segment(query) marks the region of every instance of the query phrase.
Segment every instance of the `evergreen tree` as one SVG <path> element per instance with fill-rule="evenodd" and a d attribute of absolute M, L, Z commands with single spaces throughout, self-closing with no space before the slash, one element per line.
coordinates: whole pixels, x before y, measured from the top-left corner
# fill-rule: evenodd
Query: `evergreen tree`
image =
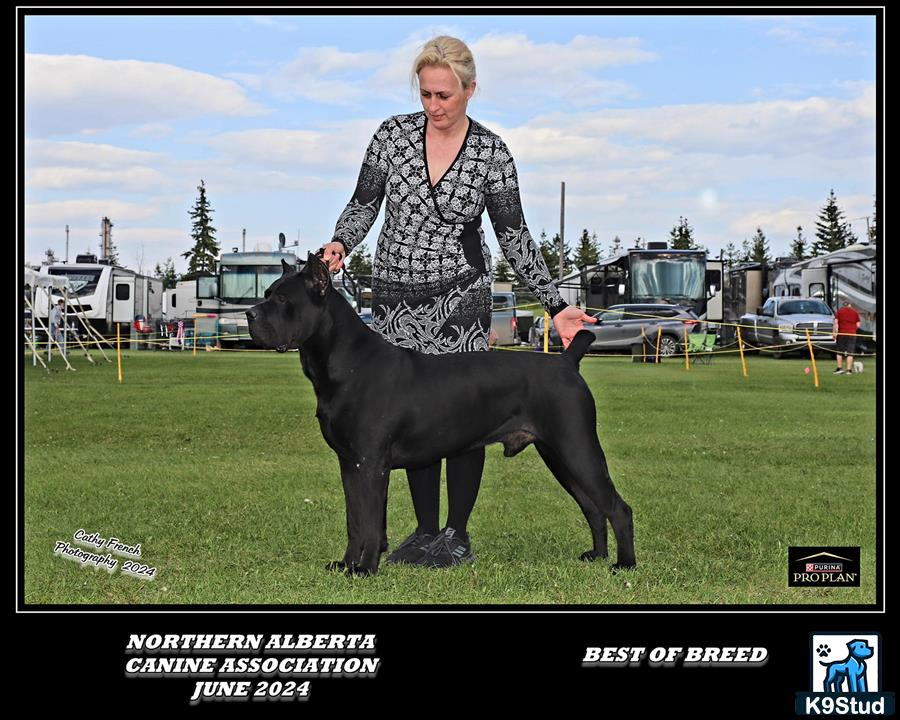
<path fill-rule="evenodd" d="M 53 249 L 48 248 L 45 252 L 46 259 L 44 264 L 50 265 L 58 262 Z"/>
<path fill-rule="evenodd" d="M 739 259 L 739 263 L 746 263 L 750 262 L 751 256 L 751 245 L 749 240 L 745 239 L 742 243 L 741 249 L 741 253 Z"/>
<path fill-rule="evenodd" d="M 697 247 L 692 236 L 693 229 L 689 224 L 686 218 L 679 217 L 679 223 L 670 232 L 670 238 L 669 247 L 672 249 L 694 249 Z"/>
<path fill-rule="evenodd" d="M 578 246 L 574 258 L 574 265 L 579 268 L 594 265 L 600 260 L 600 252 L 599 245 L 597 241 L 596 232 L 592 237 L 588 235 L 588 230 L 585 228 L 580 236 Z"/>
<path fill-rule="evenodd" d="M 346 265 L 347 271 L 356 278 L 361 279 L 366 286 L 371 285 L 372 267 L 373 261 L 367 245 L 364 244 L 360 247 L 354 248 Z"/>
<path fill-rule="evenodd" d="M 727 267 L 732 267 L 739 260 L 738 251 L 733 242 L 729 242 L 724 249 L 723 257 Z"/>
<path fill-rule="evenodd" d="M 154 277 L 162 279 L 164 289 L 169 289 L 174 288 L 178 280 L 178 278 L 172 258 L 168 257 L 164 264 L 157 263 L 154 270 Z"/>
<path fill-rule="evenodd" d="M 868 235 L 869 241 L 872 245 L 876 245 L 877 233 L 878 212 L 877 203 L 877 197 L 873 202 L 873 212 L 871 224 L 868 227 Z"/>
<path fill-rule="evenodd" d="M 816 224 L 816 235 L 817 239 L 812 245 L 812 256 L 818 256 L 836 251 L 856 242 L 857 239 L 850 229 L 849 224 L 844 218 L 844 214 L 837 205 L 836 198 L 832 189 L 825 207 L 821 211 Z"/>
<path fill-rule="evenodd" d="M 640 236 L 638 236 L 635 240 L 634 250 L 635 249 L 644 249 L 646 245 L 646 243 L 644 239 Z"/>
<path fill-rule="evenodd" d="M 183 279 L 193 279 L 201 275 L 214 274 L 215 270 L 215 263 L 220 251 L 219 245 L 215 238 L 216 229 L 211 225 L 211 216 L 213 212 L 206 197 L 205 183 L 201 179 L 201 185 L 197 188 L 200 194 L 194 206 L 189 213 L 193 223 L 192 229 L 193 249 L 182 254 L 189 262 L 188 270 Z"/>
<path fill-rule="evenodd" d="M 554 279 L 558 277 L 559 269 L 559 244 L 560 240 L 559 233 L 554 234 L 553 240 L 546 240 L 546 232 L 542 231 L 539 248 L 551 275 Z M 563 259 L 564 275 L 568 273 L 571 269 L 570 248 L 568 243 L 564 243 L 563 252 Z"/>
<path fill-rule="evenodd" d="M 613 240 L 610 249 L 610 256 L 615 256 L 621 253 L 622 249 L 622 242 L 618 235 L 616 235 Z"/>
<path fill-rule="evenodd" d="M 756 263 L 764 264 L 769 262 L 769 249 L 766 238 L 760 227 L 758 227 L 752 243 L 751 256 L 751 260 Z"/>
<path fill-rule="evenodd" d="M 798 260 L 802 260 L 807 259 L 806 248 L 806 242 L 802 235 L 802 226 L 797 226 L 797 237 L 793 242 L 790 250 L 791 256 Z"/>
<path fill-rule="evenodd" d="M 515 282 L 515 276 L 508 262 L 502 252 L 499 252 L 495 262 L 493 270 L 495 282 Z"/>

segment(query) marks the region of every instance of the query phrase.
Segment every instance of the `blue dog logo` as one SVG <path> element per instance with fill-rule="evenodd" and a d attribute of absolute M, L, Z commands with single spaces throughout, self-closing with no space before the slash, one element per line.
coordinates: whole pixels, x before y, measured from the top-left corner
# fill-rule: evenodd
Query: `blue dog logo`
<path fill-rule="evenodd" d="M 869 646 L 865 640 L 855 639 L 847 643 L 849 653 L 845 660 L 828 663 L 819 661 L 820 665 L 827 667 L 823 690 L 828 693 L 839 693 L 843 692 L 856 693 L 867 693 L 866 660 L 872 657 L 875 650 Z M 846 681 L 846 689 L 843 688 Z"/>

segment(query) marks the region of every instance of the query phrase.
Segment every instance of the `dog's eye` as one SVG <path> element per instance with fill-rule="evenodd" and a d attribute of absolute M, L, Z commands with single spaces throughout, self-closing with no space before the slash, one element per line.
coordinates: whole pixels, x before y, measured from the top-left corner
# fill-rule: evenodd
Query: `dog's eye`
<path fill-rule="evenodd" d="M 277 295 L 276 293 L 276 298 L 279 303 L 283 303 L 286 302 L 286 297 L 282 294 L 278 293 Z"/>

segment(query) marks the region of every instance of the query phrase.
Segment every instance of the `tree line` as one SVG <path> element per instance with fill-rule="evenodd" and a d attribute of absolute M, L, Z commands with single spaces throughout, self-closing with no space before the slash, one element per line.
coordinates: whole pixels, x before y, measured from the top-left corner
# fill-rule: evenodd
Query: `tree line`
<path fill-rule="evenodd" d="M 211 217 L 214 212 L 207 197 L 205 183 L 201 178 L 196 201 L 188 214 L 192 221 L 191 238 L 194 245 L 180 256 L 188 260 L 188 270 L 179 277 L 171 257 L 155 266 L 154 277 L 161 278 L 166 288 L 174 287 L 179 280 L 192 280 L 199 276 L 213 274 L 220 249 Z M 810 244 L 801 226 L 797 227 L 790 249 L 790 255 L 798 261 L 840 250 L 859 241 L 839 207 L 833 188 L 815 222 L 815 240 Z M 569 275 L 579 268 L 595 264 L 604 257 L 614 256 L 628 248 L 646 248 L 646 240 L 639 236 L 627 247 L 619 236 L 615 236 L 607 248 L 603 249 L 596 233 L 584 228 L 573 251 L 569 242 L 564 242 L 564 274 Z M 728 266 L 747 262 L 766 263 L 772 260 L 767 238 L 761 227 L 757 227 L 755 235 L 744 240 L 739 248 L 731 241 L 723 248 L 723 258 Z M 680 217 L 669 233 L 668 244 L 671 249 L 705 249 L 694 239 L 694 230 L 686 217 Z M 552 275 L 558 275 L 559 259 L 559 233 L 550 238 L 543 229 L 537 244 Z M 347 270 L 355 276 L 370 276 L 372 272 L 372 257 L 366 245 L 356 250 L 347 261 Z M 494 278 L 500 282 L 516 282 L 516 277 L 503 254 L 499 253 L 494 264 Z M 876 205 L 867 228 L 868 242 L 875 244 L 878 218 Z M 120 263 L 116 249 L 111 243 L 108 258 L 115 264 Z M 46 250 L 47 262 L 57 262 L 53 250 Z"/>

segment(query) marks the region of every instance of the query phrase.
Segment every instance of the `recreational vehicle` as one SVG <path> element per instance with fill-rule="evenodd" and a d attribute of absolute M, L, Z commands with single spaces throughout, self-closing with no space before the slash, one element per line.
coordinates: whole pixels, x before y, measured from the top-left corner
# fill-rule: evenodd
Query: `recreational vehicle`
<path fill-rule="evenodd" d="M 83 312 L 94 328 L 103 335 L 115 335 L 115 325 L 120 323 L 124 332 L 129 332 L 139 316 L 144 316 L 142 322 L 153 328 L 155 320 L 161 318 L 163 289 L 162 280 L 138 274 L 134 271 L 97 261 L 96 255 L 78 255 L 74 264 L 56 263 L 43 266 L 40 272 L 55 276 L 66 276 L 69 284 L 68 301 L 68 313 Z M 47 292 L 39 292 L 36 296 L 35 311 L 38 316 L 47 318 L 49 307 L 64 296 L 55 290 L 50 299 Z"/>
<path fill-rule="evenodd" d="M 665 243 L 648 243 L 648 249 L 629 249 L 618 255 L 603 260 L 584 271 L 586 285 L 587 305 L 591 310 L 602 310 L 614 305 L 635 303 L 680 305 L 688 308 L 704 321 L 722 321 L 722 260 L 708 259 L 706 250 L 670 250 Z"/>

